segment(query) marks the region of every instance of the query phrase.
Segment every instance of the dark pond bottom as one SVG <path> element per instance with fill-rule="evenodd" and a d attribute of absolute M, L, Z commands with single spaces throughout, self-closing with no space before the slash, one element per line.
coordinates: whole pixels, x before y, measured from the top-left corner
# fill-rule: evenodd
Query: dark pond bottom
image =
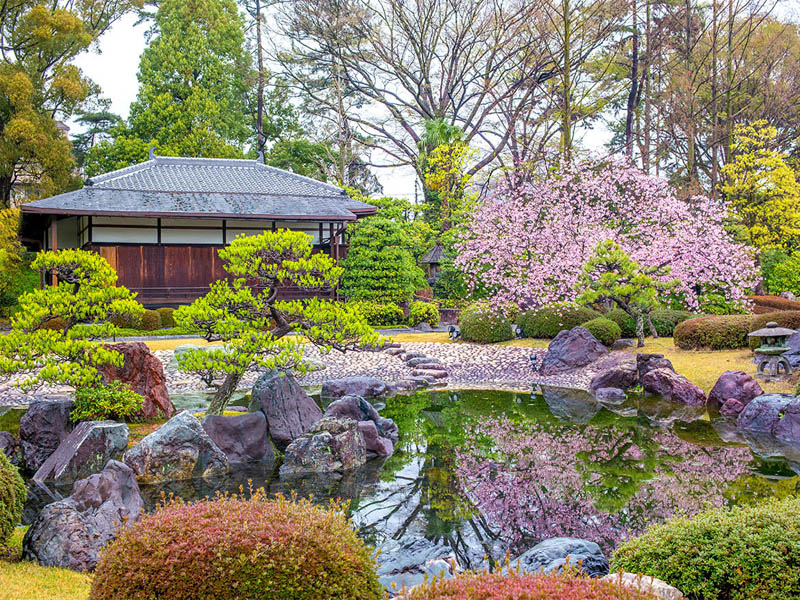
<path fill-rule="evenodd" d="M 544 539 L 557 536 L 572 536 L 592 539 L 608 550 L 624 539 L 677 514 L 698 512 L 704 508 L 754 502 L 761 498 L 800 491 L 799 465 L 782 457 L 762 458 L 724 421 L 711 422 L 701 409 L 635 397 L 617 406 L 602 405 L 583 393 L 549 388 L 537 395 L 495 391 L 433 391 L 389 398 L 380 413 L 398 423 L 401 436 L 394 455 L 384 461 L 372 461 L 357 472 L 340 476 L 309 476 L 289 479 L 279 477 L 274 465 L 243 465 L 219 481 L 194 480 L 141 488 L 149 510 L 170 494 L 188 500 L 264 487 L 271 494 L 310 496 L 321 502 L 338 498 L 350 501 L 350 514 L 363 537 L 376 546 L 390 538 L 423 537 L 452 547 L 465 567 L 483 567 L 487 556 L 500 560 L 508 549 L 515 555 Z"/>

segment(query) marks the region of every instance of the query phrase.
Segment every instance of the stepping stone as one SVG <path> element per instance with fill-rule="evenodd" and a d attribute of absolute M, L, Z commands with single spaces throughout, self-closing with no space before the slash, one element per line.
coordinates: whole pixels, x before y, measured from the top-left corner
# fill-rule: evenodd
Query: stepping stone
<path fill-rule="evenodd" d="M 426 355 L 422 353 L 416 352 L 412 352 L 410 353 L 406 353 L 402 355 L 401 354 L 401 359 L 407 362 L 411 359 L 418 358 L 426 358 Z"/>
<path fill-rule="evenodd" d="M 412 375 L 417 376 L 424 376 L 429 377 L 435 379 L 442 379 L 448 377 L 448 372 L 444 370 L 437 370 L 427 369 L 423 370 L 419 369 L 415 369 L 412 371 Z"/>
<path fill-rule="evenodd" d="M 383 351 L 387 354 L 391 356 L 396 356 L 400 355 L 404 353 L 404 350 L 400 347 L 391 347 Z"/>
<path fill-rule="evenodd" d="M 411 367 L 416 367 L 422 364 L 440 364 L 440 360 L 435 358 L 424 356 L 415 358 L 411 358 L 405 362 Z"/>

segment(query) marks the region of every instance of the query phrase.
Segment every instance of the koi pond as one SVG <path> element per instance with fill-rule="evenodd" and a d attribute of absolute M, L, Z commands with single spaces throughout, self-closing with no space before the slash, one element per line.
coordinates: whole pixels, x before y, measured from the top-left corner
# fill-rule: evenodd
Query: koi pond
<path fill-rule="evenodd" d="M 189 500 L 220 492 L 262 487 L 273 493 L 311 495 L 320 502 L 339 498 L 349 501 L 352 518 L 362 535 L 374 545 L 408 536 L 422 537 L 450 546 L 465 567 L 483 567 L 488 559 L 502 560 L 507 548 L 514 555 L 549 537 L 566 536 L 593 539 L 608 551 L 618 542 L 676 514 L 693 514 L 705 508 L 753 502 L 764 497 L 800 492 L 799 465 L 782 457 L 762 458 L 723 420 L 710 421 L 703 409 L 633 396 L 619 405 L 601 405 L 586 393 L 547 387 L 537 394 L 478 390 L 442 390 L 395 396 L 376 404 L 382 415 L 396 421 L 401 435 L 393 456 L 383 461 L 373 460 L 355 473 L 342 476 L 279 477 L 275 465 L 250 465 L 237 469 L 222 481 L 192 480 L 141 488 L 150 509 L 165 495 L 174 494 Z M 15 419 L 9 414 L 0 417 L 0 428 L 13 429 Z"/>

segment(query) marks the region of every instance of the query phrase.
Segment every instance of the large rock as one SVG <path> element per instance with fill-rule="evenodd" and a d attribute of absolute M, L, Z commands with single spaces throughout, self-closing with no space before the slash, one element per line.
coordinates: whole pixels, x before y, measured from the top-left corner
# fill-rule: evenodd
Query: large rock
<path fill-rule="evenodd" d="M 366 448 L 356 420 L 328 417 L 322 419 L 312 427 L 310 431 L 293 441 L 287 448 L 284 455 L 284 461 L 280 468 L 281 476 L 309 473 L 325 473 L 350 471 L 363 465 L 366 461 Z"/>
<path fill-rule="evenodd" d="M 127 384 L 144 398 L 144 406 L 137 416 L 147 419 L 163 416 L 169 418 L 175 414 L 176 410 L 170 399 L 167 387 L 167 380 L 161 363 L 143 342 L 107 344 L 107 348 L 121 353 L 124 361 L 122 367 L 106 366 L 100 368 L 100 372 L 107 381 L 118 380 Z"/>
<path fill-rule="evenodd" d="M 625 390 L 635 385 L 638 379 L 637 359 L 634 355 L 627 353 L 616 353 L 610 355 L 608 363 L 603 365 L 602 369 L 592 378 L 590 385 L 591 392 L 595 392 L 602 388 L 615 388 Z"/>
<path fill-rule="evenodd" d="M 572 567 L 578 568 L 586 575 L 592 577 L 603 577 L 609 573 L 609 564 L 599 546 L 593 542 L 577 538 L 562 538 L 548 539 L 535 546 L 511 562 L 511 567 L 515 570 L 518 566 L 522 572 L 534 574 L 542 572 L 547 573 L 563 570 L 567 563 Z"/>
<path fill-rule="evenodd" d="M 76 482 L 71 496 L 48 505 L 44 508 L 26 533 L 23 542 L 23 555 L 44 565 L 87 571 L 95 569 L 101 549 L 115 537 L 120 528 L 132 524 L 142 512 L 143 505 L 134 473 L 125 465 L 117 461 L 110 461 L 102 472 Z"/>
<path fill-rule="evenodd" d="M 152 433 L 143 438 L 139 443 L 124 454 L 123 461 L 132 469 L 140 483 L 147 484 L 189 479 L 197 477 L 211 478 L 225 475 L 229 469 L 229 463 L 226 456 L 207 434 L 196 417 L 187 412 L 181 412 Z"/>
<path fill-rule="evenodd" d="M 608 349 L 601 343 L 586 329 L 582 327 L 576 327 L 570 330 L 563 330 L 551 341 L 539 371 L 544 375 L 554 375 L 585 366 L 593 362 L 602 356 L 608 353 Z"/>
<path fill-rule="evenodd" d="M 70 415 L 74 402 L 70 400 L 48 401 L 40 400 L 31 403 L 28 410 L 21 418 L 19 431 L 24 470 L 34 474 L 44 462 L 58 447 L 74 428 L 74 424 L 70 421 Z"/>
<path fill-rule="evenodd" d="M 204 418 L 202 425 L 205 431 L 214 442 L 225 454 L 230 463 L 264 462 L 275 463 L 275 450 L 267 435 L 267 422 L 263 412 L 257 411 L 241 415 L 231 416 L 208 415 Z"/>
<path fill-rule="evenodd" d="M 61 443 L 54 453 L 46 460 L 33 476 L 34 480 L 59 484 L 70 483 L 101 471 L 109 460 L 120 458 L 128 445 L 129 431 L 127 424 L 110 421 L 90 421 L 80 423 Z"/>
<path fill-rule="evenodd" d="M 586 424 L 603 408 L 589 392 L 583 390 L 548 386 L 541 386 L 542 395 L 552 414 L 560 419 L 577 424 Z"/>
<path fill-rule="evenodd" d="M 764 394 L 753 399 L 740 413 L 737 420 L 737 427 L 742 431 L 765 434 L 783 442 L 800 443 L 800 398 L 785 394 Z"/>
<path fill-rule="evenodd" d="M 643 377 L 644 375 L 653 370 L 663 368 L 674 370 L 672 363 L 661 354 L 649 353 L 640 353 L 636 355 L 638 372 L 639 378 Z"/>
<path fill-rule="evenodd" d="M 364 398 L 375 398 L 385 396 L 387 389 L 386 383 L 378 379 L 370 377 L 347 377 L 339 379 L 328 380 L 323 383 L 321 394 L 323 398 L 330 399 L 340 398 L 349 395 L 355 395 Z"/>
<path fill-rule="evenodd" d="M 603 580 L 608 581 L 616 585 L 632 588 L 652 595 L 652 596 L 666 600 L 681 600 L 686 597 L 676 588 L 659 579 L 649 576 L 624 572 L 620 573 L 612 573 L 602 578 Z"/>
<path fill-rule="evenodd" d="M 725 371 L 719 378 L 711 390 L 708 397 L 708 405 L 709 409 L 720 410 L 724 404 L 730 400 L 736 400 L 741 407 L 745 406 L 754 398 L 763 394 L 763 390 L 756 380 L 744 371 Z"/>
<path fill-rule="evenodd" d="M 397 440 L 397 425 L 390 419 L 382 418 L 372 404 L 360 396 L 349 395 L 332 402 L 326 409 L 323 417 L 348 418 L 358 421 L 369 457 L 387 457 L 392 455 L 394 446 Z"/>
<path fill-rule="evenodd" d="M 308 431 L 322 416 L 322 411 L 316 403 L 300 386 L 292 375 L 270 372 L 260 376 L 253 386 L 249 410 L 263 412 L 266 418 L 269 436 L 280 450 L 284 450 L 293 441 Z"/>
<path fill-rule="evenodd" d="M 782 354 L 789 362 L 793 369 L 800 368 L 800 332 L 796 332 L 787 338 L 786 345 L 791 349 Z"/>
<path fill-rule="evenodd" d="M 10 432 L 4 431 L 0 431 L 0 452 L 4 453 L 11 463 L 18 467 L 23 466 L 22 449 L 20 443 Z"/>
<path fill-rule="evenodd" d="M 639 379 L 646 394 L 659 396 L 663 399 L 682 403 L 693 406 L 703 406 L 706 401 L 706 396 L 702 389 L 692 383 L 683 376 L 668 368 L 660 368 L 649 371 Z"/>
<path fill-rule="evenodd" d="M 378 566 L 377 574 L 380 582 L 390 594 L 400 592 L 403 588 L 410 589 L 436 577 L 437 579 L 450 578 L 456 575 L 458 570 L 455 552 L 448 546 L 419 537 L 397 540 L 388 540 L 380 546 L 380 553 L 377 558 Z"/>

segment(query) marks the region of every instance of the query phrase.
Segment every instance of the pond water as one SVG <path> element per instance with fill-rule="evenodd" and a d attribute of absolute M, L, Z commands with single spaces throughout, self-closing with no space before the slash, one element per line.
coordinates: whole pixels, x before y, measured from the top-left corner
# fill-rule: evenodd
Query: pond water
<path fill-rule="evenodd" d="M 678 514 L 692 514 L 706 507 L 752 502 L 762 497 L 800 492 L 800 480 L 784 458 L 761 458 L 741 441 L 724 441 L 735 437 L 724 421 L 711 423 L 703 410 L 649 399 L 630 398 L 619 406 L 602 406 L 585 393 L 546 387 L 541 394 L 494 391 L 430 391 L 388 398 L 380 413 L 397 421 L 401 437 L 393 456 L 384 461 L 372 461 L 356 473 L 340 477 L 279 478 L 272 465 L 252 465 L 237 469 L 223 481 L 196 480 L 142 488 L 150 508 L 166 493 L 192 499 L 224 491 L 264 487 L 271 493 L 313 494 L 315 499 L 341 498 L 350 501 L 351 514 L 362 535 L 376 546 L 389 538 L 419 536 L 452 546 L 464 566 L 483 567 L 489 560 L 501 560 L 507 549 L 514 555 L 551 536 L 574 536 L 595 540 L 607 550 L 651 524 Z"/>

